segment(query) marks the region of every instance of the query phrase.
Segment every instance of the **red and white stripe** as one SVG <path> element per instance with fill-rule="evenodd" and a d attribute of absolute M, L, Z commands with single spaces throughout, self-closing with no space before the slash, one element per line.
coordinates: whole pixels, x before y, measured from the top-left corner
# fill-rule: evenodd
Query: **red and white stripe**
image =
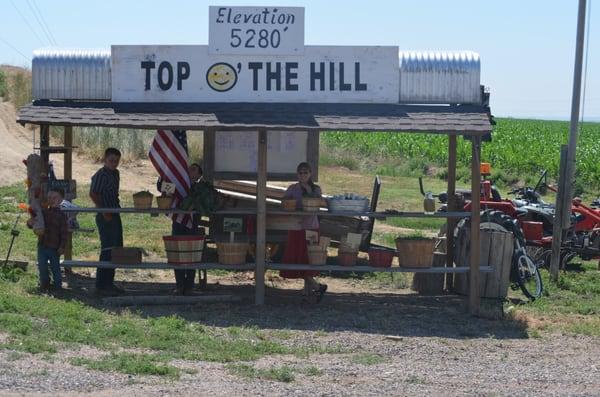
<path fill-rule="evenodd" d="M 188 156 L 186 150 L 175 136 L 173 132 L 169 130 L 157 130 L 149 152 L 149 158 L 161 177 L 163 182 L 174 183 L 176 187 L 172 204 L 172 208 L 176 208 L 179 204 L 188 194 L 191 184 L 188 172 Z M 192 217 L 187 214 L 173 214 L 172 219 L 177 222 L 185 225 L 189 228 L 192 228 Z"/>

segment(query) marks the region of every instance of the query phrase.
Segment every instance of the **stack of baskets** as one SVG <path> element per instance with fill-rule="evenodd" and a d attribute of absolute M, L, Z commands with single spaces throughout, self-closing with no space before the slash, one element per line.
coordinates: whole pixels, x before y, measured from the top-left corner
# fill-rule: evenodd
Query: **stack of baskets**
<path fill-rule="evenodd" d="M 325 265 L 327 260 L 327 249 L 332 238 L 326 237 L 320 237 L 319 244 L 309 244 L 307 247 L 308 254 L 309 264 L 314 265 Z"/>
<path fill-rule="evenodd" d="M 358 247 L 353 246 L 344 242 L 340 242 L 338 249 L 338 264 L 342 266 L 353 266 L 356 264 L 358 253 Z"/>
<path fill-rule="evenodd" d="M 141 192 L 134 193 L 133 196 L 133 200 L 134 208 L 139 209 L 148 209 L 152 207 L 152 204 L 154 197 L 150 192 L 146 191 L 139 191 Z"/>
<path fill-rule="evenodd" d="M 234 242 L 217 242 L 217 250 L 219 263 L 225 265 L 242 265 L 246 263 L 246 254 L 248 250 L 248 243 Z"/>
<path fill-rule="evenodd" d="M 204 243 L 204 236 L 163 236 L 168 263 L 173 264 L 188 264 L 201 262 Z"/>

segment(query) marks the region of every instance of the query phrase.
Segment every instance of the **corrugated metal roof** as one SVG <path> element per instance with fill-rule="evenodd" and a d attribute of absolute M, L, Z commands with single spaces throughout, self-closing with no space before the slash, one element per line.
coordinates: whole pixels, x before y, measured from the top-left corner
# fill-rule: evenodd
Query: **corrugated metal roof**
<path fill-rule="evenodd" d="M 176 103 L 134 103 L 38 101 L 20 108 L 18 123 L 84 126 L 99 126 L 144 129 L 202 129 L 213 128 L 221 130 L 254 130 L 259 129 L 300 130 L 385 131 L 483 135 L 492 132 L 488 108 L 472 105 L 450 106 L 377 104 L 315 104 L 281 103 Z"/>

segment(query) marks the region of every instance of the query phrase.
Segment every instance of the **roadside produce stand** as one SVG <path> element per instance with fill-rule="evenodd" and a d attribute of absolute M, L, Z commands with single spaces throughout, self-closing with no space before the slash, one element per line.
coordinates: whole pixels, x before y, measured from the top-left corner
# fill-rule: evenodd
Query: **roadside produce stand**
<path fill-rule="evenodd" d="M 273 52 L 239 52 L 237 48 L 224 49 L 221 37 L 213 36 L 212 31 L 222 7 L 211 7 L 211 37 L 209 46 L 113 46 L 110 52 L 60 51 L 35 53 L 33 63 L 33 103 L 21 108 L 17 122 L 40 126 L 40 153 L 47 168 L 50 153 L 63 153 L 65 158 L 64 180 L 72 180 L 72 127 L 77 126 L 94 126 L 156 130 L 203 130 L 205 135 L 205 175 L 210 181 L 219 179 L 217 144 L 207 145 L 207 141 L 232 131 L 244 138 L 254 137 L 255 167 L 242 174 L 229 171 L 222 173 L 223 179 L 256 180 L 256 208 L 231 209 L 213 212 L 221 216 L 256 215 L 256 261 L 240 265 L 224 265 L 220 263 L 189 263 L 185 268 L 255 270 L 255 304 L 264 304 L 266 270 L 309 270 L 361 272 L 469 273 L 469 309 L 474 314 L 479 313 L 479 274 L 491 269 L 480 265 L 479 250 L 471 250 L 469 263 L 455 263 L 452 249 L 448 249 L 446 267 L 417 268 L 294 264 L 271 263 L 266 260 L 268 216 L 295 216 L 318 215 L 322 220 L 333 216 L 364 217 L 382 219 L 393 217 L 445 217 L 450 231 L 459 218 L 471 217 L 471 246 L 479 247 L 480 204 L 478 194 L 473 195 L 470 213 L 457 209 L 452 198 L 446 213 L 363 211 L 359 212 L 289 211 L 267 209 L 267 179 L 290 180 L 297 163 L 285 164 L 287 171 L 278 173 L 268 168 L 270 143 L 291 132 L 308 134 L 307 159 L 314 170 L 318 170 L 318 135 L 321 131 L 374 132 L 443 134 L 448 136 L 448 195 L 455 197 L 457 138 L 463 136 L 471 141 L 471 191 L 480 191 L 480 146 L 482 137 L 491 133 L 491 117 L 486 97 L 479 84 L 479 57 L 473 53 L 401 54 L 398 60 L 398 47 L 321 47 L 296 44 L 298 37 L 282 38 L 280 49 L 287 51 L 303 47 L 304 55 L 289 55 L 272 48 Z M 63 266 L 156 269 L 175 269 L 184 267 L 164 262 L 132 265 L 104 262 L 73 260 L 68 252 Z M 186 212 L 179 210 L 120 208 L 78 208 L 77 212 L 149 213 L 156 214 Z M 227 82 L 226 90 L 211 81 L 211 74 L 224 64 L 236 79 Z M 64 126 L 64 147 L 52 147 L 49 143 L 49 126 Z M 303 9 L 283 7 L 278 9 L 296 16 L 296 23 L 303 21 Z M 452 232 L 447 235 L 447 246 L 452 247 Z M 253 7 L 231 7 L 246 12 Z"/>

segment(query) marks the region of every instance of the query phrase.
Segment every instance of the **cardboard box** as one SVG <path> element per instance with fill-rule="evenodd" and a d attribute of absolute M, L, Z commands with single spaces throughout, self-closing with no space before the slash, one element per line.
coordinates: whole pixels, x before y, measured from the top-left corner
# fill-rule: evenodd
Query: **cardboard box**
<path fill-rule="evenodd" d="M 112 263 L 117 264 L 138 264 L 142 262 L 142 249 L 135 247 L 116 247 L 111 249 L 111 253 Z"/>

